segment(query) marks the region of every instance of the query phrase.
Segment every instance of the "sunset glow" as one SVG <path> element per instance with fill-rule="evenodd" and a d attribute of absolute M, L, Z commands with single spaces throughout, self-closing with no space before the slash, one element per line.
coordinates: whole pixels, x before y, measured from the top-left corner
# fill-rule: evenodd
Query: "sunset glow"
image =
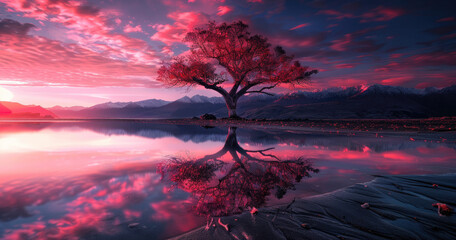
<path fill-rule="evenodd" d="M 393 2 L 371 1 L 362 4 L 333 1 L 318 2 L 278 1 L 254 1 L 238 0 L 229 2 L 207 0 L 179 1 L 157 0 L 128 5 L 125 1 L 38 1 L 0 0 L 0 86 L 7 87 L 14 95 L 16 101 L 26 104 L 37 104 L 49 107 L 56 105 L 69 106 L 77 105 L 88 106 L 103 102 L 119 100 L 116 92 L 136 93 L 123 97 L 124 101 L 136 101 L 151 98 L 165 98 L 174 100 L 184 95 L 200 94 L 214 96 L 211 91 L 197 88 L 190 91 L 165 89 L 157 80 L 157 70 L 161 63 L 185 53 L 189 48 L 182 42 L 185 33 L 212 20 L 219 23 L 243 20 L 251 26 L 252 32 L 264 35 L 275 45 L 280 45 L 304 64 L 321 71 L 306 88 L 312 90 L 333 87 L 379 84 L 422 88 L 431 87 L 446 87 L 455 83 L 455 39 L 453 11 L 447 6 L 453 3 L 427 5 L 409 1 Z M 0 100 L 11 100 L 12 96 L 1 89 Z M 34 93 L 45 93 L 46 98 Z"/>
<path fill-rule="evenodd" d="M 10 101 L 12 100 L 14 96 L 12 92 L 5 88 L 0 87 L 0 101 Z"/>
<path fill-rule="evenodd" d="M 448 239 L 456 235 L 456 75 L 456 1 L 400 0 L 121 0 L 0 0 L 0 239 L 10 240 L 29 239 L 138 239 L 246 239 L 250 240 L 275 239 Z"/>

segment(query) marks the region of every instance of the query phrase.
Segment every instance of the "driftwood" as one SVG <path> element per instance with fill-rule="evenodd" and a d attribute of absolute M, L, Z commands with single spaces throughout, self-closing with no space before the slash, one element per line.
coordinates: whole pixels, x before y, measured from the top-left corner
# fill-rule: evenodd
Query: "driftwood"
<path fill-rule="evenodd" d="M 248 211 L 242 214 L 214 219 L 209 226 L 199 228 L 183 235 L 176 237 L 175 239 L 316 239 L 456 239 L 456 215 L 453 211 L 449 216 L 439 214 L 438 209 L 432 205 L 438 203 L 445 204 L 453 209 L 456 205 L 456 174 L 443 175 L 411 176 L 380 176 L 368 183 L 356 185 L 333 192 L 313 197 L 297 200 L 285 206 L 260 209 L 253 214 Z"/>

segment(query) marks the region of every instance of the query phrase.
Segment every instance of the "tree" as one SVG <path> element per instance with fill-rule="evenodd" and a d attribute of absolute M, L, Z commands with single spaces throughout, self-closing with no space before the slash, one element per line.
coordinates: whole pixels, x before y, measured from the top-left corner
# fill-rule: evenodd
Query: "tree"
<path fill-rule="evenodd" d="M 238 99 L 248 93 L 258 93 L 272 95 L 269 90 L 281 84 L 299 85 L 307 81 L 311 75 L 317 73 L 317 69 L 308 71 L 309 67 L 301 66 L 300 62 L 295 60 L 293 55 L 287 55 L 282 47 L 278 46 L 273 49 L 264 36 L 251 34 L 248 30 L 248 25 L 241 21 L 230 24 L 224 23 L 219 25 L 210 21 L 205 28 L 196 28 L 187 34 L 183 41 L 190 43 L 190 54 L 176 57 L 171 61 L 160 68 L 158 72 L 158 80 L 170 86 L 191 86 L 199 85 L 217 92 L 222 95 L 226 103 L 230 119 L 238 117 L 236 111 Z"/>

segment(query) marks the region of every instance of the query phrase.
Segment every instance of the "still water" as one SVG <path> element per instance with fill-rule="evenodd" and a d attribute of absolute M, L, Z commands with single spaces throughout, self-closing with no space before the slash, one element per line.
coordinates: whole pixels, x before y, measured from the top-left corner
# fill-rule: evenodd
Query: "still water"
<path fill-rule="evenodd" d="M 228 128 L 205 128 L 198 126 L 156 124 L 144 122 L 113 121 L 49 122 L 0 122 L 0 239 L 160 239 L 175 236 L 204 225 L 214 217 L 231 215 L 261 207 L 289 203 L 292 199 L 325 193 L 354 184 L 371 180 L 375 175 L 398 174 L 431 174 L 456 172 L 456 149 L 455 136 L 451 134 L 373 133 L 323 133 L 298 130 Z"/>

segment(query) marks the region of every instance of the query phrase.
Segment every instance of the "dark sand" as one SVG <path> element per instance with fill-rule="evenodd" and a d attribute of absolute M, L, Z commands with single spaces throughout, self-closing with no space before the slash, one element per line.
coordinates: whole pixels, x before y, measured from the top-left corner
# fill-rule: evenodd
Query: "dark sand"
<path fill-rule="evenodd" d="M 436 208 L 431 205 L 437 203 L 446 203 L 454 209 L 456 205 L 456 174 L 448 174 L 446 175 L 407 176 L 380 176 L 370 182 L 363 184 L 359 184 L 333 192 L 308 198 L 296 200 L 287 206 L 262 208 L 255 215 L 248 212 L 238 215 L 218 218 L 214 218 L 209 227 L 204 226 L 174 239 L 456 239 L 456 216 L 454 212 L 449 216 L 440 216 Z M 365 203 L 369 203 L 370 207 L 366 208 L 360 206 Z"/>

